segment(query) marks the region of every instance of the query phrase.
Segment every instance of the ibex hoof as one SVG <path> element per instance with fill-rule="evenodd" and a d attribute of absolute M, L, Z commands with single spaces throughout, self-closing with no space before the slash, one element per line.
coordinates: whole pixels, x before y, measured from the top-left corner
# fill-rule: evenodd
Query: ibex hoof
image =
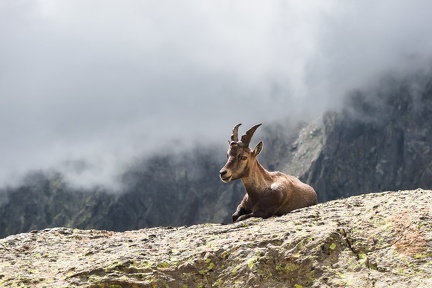
<path fill-rule="evenodd" d="M 235 222 L 236 222 L 236 221 L 239 217 L 239 215 L 233 214 L 232 217 L 232 221 Z"/>

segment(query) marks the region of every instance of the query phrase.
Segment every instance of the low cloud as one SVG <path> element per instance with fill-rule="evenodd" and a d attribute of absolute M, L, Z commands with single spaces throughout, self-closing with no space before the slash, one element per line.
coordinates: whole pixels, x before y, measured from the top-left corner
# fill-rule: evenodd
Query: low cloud
<path fill-rule="evenodd" d="M 293 120 L 315 117 L 327 109 L 340 107 L 346 92 L 366 85 L 387 71 L 418 69 L 431 58 L 432 39 L 428 30 L 432 23 L 430 1 L 305 1 L 266 2 L 258 1 L 130 1 L 126 2 L 110 1 L 18 1 L 0 3 L 0 132 L 0 185 L 11 184 L 28 170 L 57 168 L 67 173 L 68 177 L 81 185 L 114 185 L 116 174 L 138 155 L 147 155 L 174 146 L 187 147 L 194 143 L 224 143 L 234 124 L 241 122 L 246 126 L 261 122 L 267 123 L 289 115 Z M 80 170 L 75 167 L 80 160 L 87 164 Z"/>

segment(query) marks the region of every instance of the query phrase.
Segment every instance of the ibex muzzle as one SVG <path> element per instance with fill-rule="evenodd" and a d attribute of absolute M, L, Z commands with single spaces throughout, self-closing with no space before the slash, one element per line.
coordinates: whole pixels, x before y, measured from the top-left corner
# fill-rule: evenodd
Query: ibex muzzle
<path fill-rule="evenodd" d="M 240 142 L 238 138 L 238 129 L 241 124 L 234 126 L 229 144 L 227 155 L 228 160 L 224 167 L 220 170 L 220 177 L 222 181 L 226 183 L 240 178 L 246 188 L 246 193 L 242 201 L 238 206 L 236 211 L 232 216 L 232 221 L 240 221 L 252 217 L 259 217 L 266 218 L 276 215 L 283 215 L 295 209 L 301 208 L 313 205 L 317 203 L 317 197 L 316 193 L 312 187 L 306 184 L 301 182 L 298 178 L 284 174 L 280 172 L 270 172 L 262 167 L 257 158 L 263 147 L 263 143 L 259 142 L 252 151 L 249 147 L 250 141 L 255 131 L 262 124 L 257 124 L 251 128 L 242 136 Z"/>

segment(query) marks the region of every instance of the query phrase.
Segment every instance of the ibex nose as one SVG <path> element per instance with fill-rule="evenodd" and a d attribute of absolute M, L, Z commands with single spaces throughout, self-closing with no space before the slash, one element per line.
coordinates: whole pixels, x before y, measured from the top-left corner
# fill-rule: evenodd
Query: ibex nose
<path fill-rule="evenodd" d="M 226 183 L 230 181 L 231 181 L 232 177 L 231 172 L 230 174 L 228 169 L 223 169 L 219 171 L 220 175 L 220 179 L 224 182 Z"/>

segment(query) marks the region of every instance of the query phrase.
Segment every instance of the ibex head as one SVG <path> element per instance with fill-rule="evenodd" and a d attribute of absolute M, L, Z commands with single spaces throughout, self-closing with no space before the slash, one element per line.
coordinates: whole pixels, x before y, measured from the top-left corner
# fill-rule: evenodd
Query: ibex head
<path fill-rule="evenodd" d="M 256 156 L 261 152 L 263 145 L 261 140 L 252 151 L 249 147 L 249 144 L 253 135 L 255 131 L 261 124 L 257 124 L 251 128 L 242 136 L 240 142 L 238 139 L 238 129 L 241 123 L 234 127 L 231 136 L 231 140 L 228 140 L 229 146 L 228 150 L 227 155 L 228 160 L 224 167 L 220 171 L 220 177 L 223 182 L 228 182 L 248 176 L 250 169 L 251 165 L 256 161 Z"/>

